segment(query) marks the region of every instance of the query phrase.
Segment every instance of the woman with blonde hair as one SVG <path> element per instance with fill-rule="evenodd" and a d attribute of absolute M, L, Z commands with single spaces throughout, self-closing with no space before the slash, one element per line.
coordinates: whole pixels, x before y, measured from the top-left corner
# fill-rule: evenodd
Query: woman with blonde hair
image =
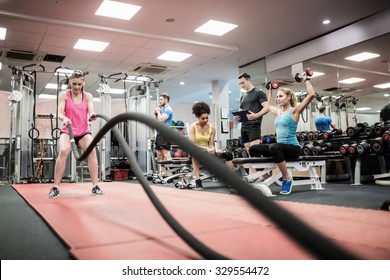
<path fill-rule="evenodd" d="M 301 112 L 308 106 L 315 96 L 315 91 L 306 73 L 299 74 L 306 86 L 307 90 L 307 94 L 304 100 L 299 104 L 297 104 L 297 98 L 293 91 L 287 88 L 279 88 L 276 99 L 278 106 L 275 106 L 272 95 L 272 87 L 269 88 L 268 93 L 268 107 L 270 112 L 277 116 L 274 123 L 275 125 L 277 142 L 267 145 L 260 144 L 250 147 L 249 152 L 251 157 L 268 156 L 272 157 L 281 173 L 283 178 L 280 194 L 290 194 L 293 186 L 293 179 L 288 172 L 285 159 L 294 159 L 299 157 L 301 153 L 301 147 L 296 136 L 297 127 Z"/>

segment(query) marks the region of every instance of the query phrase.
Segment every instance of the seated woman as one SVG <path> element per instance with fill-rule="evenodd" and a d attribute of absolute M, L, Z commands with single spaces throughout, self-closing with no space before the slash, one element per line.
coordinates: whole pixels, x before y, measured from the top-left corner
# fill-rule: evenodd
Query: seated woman
<path fill-rule="evenodd" d="M 274 123 L 276 129 L 277 143 L 273 143 L 268 145 L 259 144 L 250 147 L 249 152 L 252 157 L 271 156 L 276 164 L 282 175 L 282 180 L 283 178 L 280 194 L 290 194 L 293 186 L 293 179 L 288 173 L 285 159 L 291 159 L 298 158 L 301 154 L 301 147 L 296 136 L 297 127 L 300 115 L 304 109 L 308 106 L 315 96 L 315 92 L 309 78 L 307 77 L 306 73 L 299 74 L 307 87 L 307 95 L 301 103 L 297 105 L 297 99 L 294 93 L 289 88 L 279 88 L 276 99 L 278 107 L 275 107 L 272 95 L 272 86 L 268 91 L 268 107 L 270 111 L 277 116 Z"/>
<path fill-rule="evenodd" d="M 208 118 L 210 113 L 210 108 L 208 104 L 204 102 L 196 102 L 192 108 L 192 112 L 198 120 L 189 126 L 189 139 L 198 146 L 210 154 L 218 156 L 226 160 L 227 166 L 233 169 L 233 165 L 232 161 L 233 157 L 231 153 L 225 150 L 216 150 L 214 144 L 215 135 L 216 131 L 215 127 L 208 122 Z M 192 157 L 193 172 L 194 174 L 196 185 L 194 190 L 202 190 L 204 189 L 200 178 L 199 165 L 197 161 Z"/>

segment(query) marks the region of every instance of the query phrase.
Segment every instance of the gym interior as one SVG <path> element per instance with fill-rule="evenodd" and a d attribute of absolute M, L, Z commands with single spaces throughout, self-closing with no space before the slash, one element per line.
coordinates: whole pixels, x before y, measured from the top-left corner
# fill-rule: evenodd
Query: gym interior
<path fill-rule="evenodd" d="M 131 19 L 119 19 L 100 14 L 101 3 L 114 1 L 35 1 L 22 0 L 0 2 L 0 76 L 0 256 L 2 260 L 185 260 L 212 259 L 261 260 L 303 260 L 338 259 L 390 260 L 390 121 L 380 120 L 380 111 L 390 100 L 390 5 L 388 1 L 376 1 L 375 5 L 366 1 L 324 1 L 315 5 L 305 0 L 298 5 L 277 0 L 269 4 L 262 1 L 192 1 L 183 5 L 183 1 L 122 1 L 139 7 Z M 275 88 L 286 87 L 293 89 L 300 103 L 308 93 L 295 74 L 307 71 L 317 95 L 300 116 L 296 136 L 302 148 L 301 157 L 286 163 L 295 186 L 289 195 L 280 195 L 281 175 L 271 158 L 250 158 L 240 138 L 241 123 L 234 121 L 232 113 L 239 110 L 241 93 L 237 80 L 239 73 L 250 73 L 253 86 L 266 92 L 270 82 L 275 81 Z M 52 199 L 47 194 L 54 181 L 54 172 L 62 123 L 58 116 L 58 96 L 67 88 L 70 75 L 75 71 L 83 71 L 85 78 L 84 90 L 93 94 L 93 105 L 98 118 L 90 124 L 98 161 L 99 185 L 106 195 L 98 197 L 89 194 L 90 177 L 83 150 L 70 152 L 62 180 L 60 197 Z M 189 140 L 189 125 L 196 120 L 190 109 L 198 101 L 209 103 L 211 111 L 208 121 L 216 127 L 215 147 L 232 153 L 235 170 L 230 170 L 218 159 L 200 152 Z M 174 116 L 170 127 L 162 127 L 153 114 L 162 93 L 169 93 Z M 171 161 L 158 161 L 154 147 L 157 130 L 171 141 Z M 269 113 L 263 117 L 260 143 L 276 143 L 274 116 Z M 199 27 L 210 19 L 231 23 L 230 30 L 225 35 L 205 34 Z M 314 121 L 322 106 L 336 127 L 329 131 L 317 131 Z M 194 191 L 191 154 L 200 161 L 204 191 Z M 168 51 L 188 56 L 183 60 L 167 60 L 159 56 Z M 77 45 L 82 40 L 91 41 L 93 46 L 104 45 L 101 51 L 91 51 Z M 370 59 L 361 62 L 351 57 L 364 52 L 372 54 Z M 167 177 L 160 172 L 162 167 L 170 171 Z"/>

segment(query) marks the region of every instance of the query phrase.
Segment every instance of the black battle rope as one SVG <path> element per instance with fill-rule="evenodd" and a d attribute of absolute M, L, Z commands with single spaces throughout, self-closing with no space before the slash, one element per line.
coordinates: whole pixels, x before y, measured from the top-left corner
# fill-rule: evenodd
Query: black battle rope
<path fill-rule="evenodd" d="M 304 248 L 320 259 L 329 259 L 334 260 L 339 259 L 356 259 L 356 256 L 334 244 L 315 230 L 271 200 L 259 193 L 259 191 L 243 180 L 236 174 L 226 167 L 219 159 L 201 151 L 197 146 L 181 135 L 167 126 L 144 114 L 128 112 L 116 116 L 110 119 L 106 116 L 100 114 L 96 116 L 106 119 L 107 123 L 102 127 L 93 140 L 80 157 L 77 148 L 73 139 L 71 141 L 74 154 L 79 161 L 84 161 L 101 138 L 112 128 L 124 150 L 127 156 L 132 169 L 145 191 L 160 214 L 178 235 L 192 248 L 206 259 L 225 259 L 227 258 L 213 251 L 200 242 L 183 228 L 176 221 L 164 207 L 153 192 L 148 183 L 124 138 L 120 134 L 115 127 L 116 123 L 132 120 L 141 122 L 159 131 L 169 142 L 173 142 L 192 155 L 195 155 L 196 160 L 202 164 L 227 185 L 231 185 L 235 187 L 242 196 L 255 208 L 270 219 Z M 72 130 L 70 129 L 70 136 L 73 138 L 71 134 Z"/>

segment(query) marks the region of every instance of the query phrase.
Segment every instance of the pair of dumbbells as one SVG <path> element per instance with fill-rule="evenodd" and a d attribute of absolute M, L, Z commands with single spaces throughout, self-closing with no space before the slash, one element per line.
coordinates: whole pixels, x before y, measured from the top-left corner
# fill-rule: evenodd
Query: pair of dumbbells
<path fill-rule="evenodd" d="M 266 84 L 266 88 L 267 90 L 272 89 L 278 89 L 279 87 L 279 82 L 275 80 L 273 81 L 267 82 Z"/>
<path fill-rule="evenodd" d="M 329 139 L 334 137 L 338 135 L 342 135 L 342 131 L 343 130 L 339 129 L 336 128 L 331 131 L 324 131 L 322 135 L 324 139 Z"/>
<path fill-rule="evenodd" d="M 232 152 L 233 156 L 233 158 L 248 158 L 249 156 L 249 155 L 248 151 L 244 148 L 238 148 L 236 149 Z"/>
<path fill-rule="evenodd" d="M 310 77 L 312 77 L 314 72 L 311 67 L 309 67 L 304 71 L 306 72 L 300 73 L 296 73 L 294 77 L 295 80 L 299 83 L 303 81 L 305 78 L 305 82 L 306 80 L 310 80 Z M 306 79 L 305 77 L 306 74 Z"/>
<path fill-rule="evenodd" d="M 368 125 L 369 124 L 365 122 L 363 123 L 359 123 L 355 126 L 348 127 L 346 130 L 346 133 L 348 137 L 354 138 L 360 135 L 366 134 L 365 133 L 365 129 Z"/>
<path fill-rule="evenodd" d="M 302 150 L 302 154 L 305 155 L 312 155 L 316 156 L 317 155 L 321 155 L 325 152 L 330 151 L 332 151 L 333 148 L 332 143 L 328 142 L 325 142 L 321 140 L 317 141 L 313 141 L 312 143 L 307 143 L 303 146 Z"/>

